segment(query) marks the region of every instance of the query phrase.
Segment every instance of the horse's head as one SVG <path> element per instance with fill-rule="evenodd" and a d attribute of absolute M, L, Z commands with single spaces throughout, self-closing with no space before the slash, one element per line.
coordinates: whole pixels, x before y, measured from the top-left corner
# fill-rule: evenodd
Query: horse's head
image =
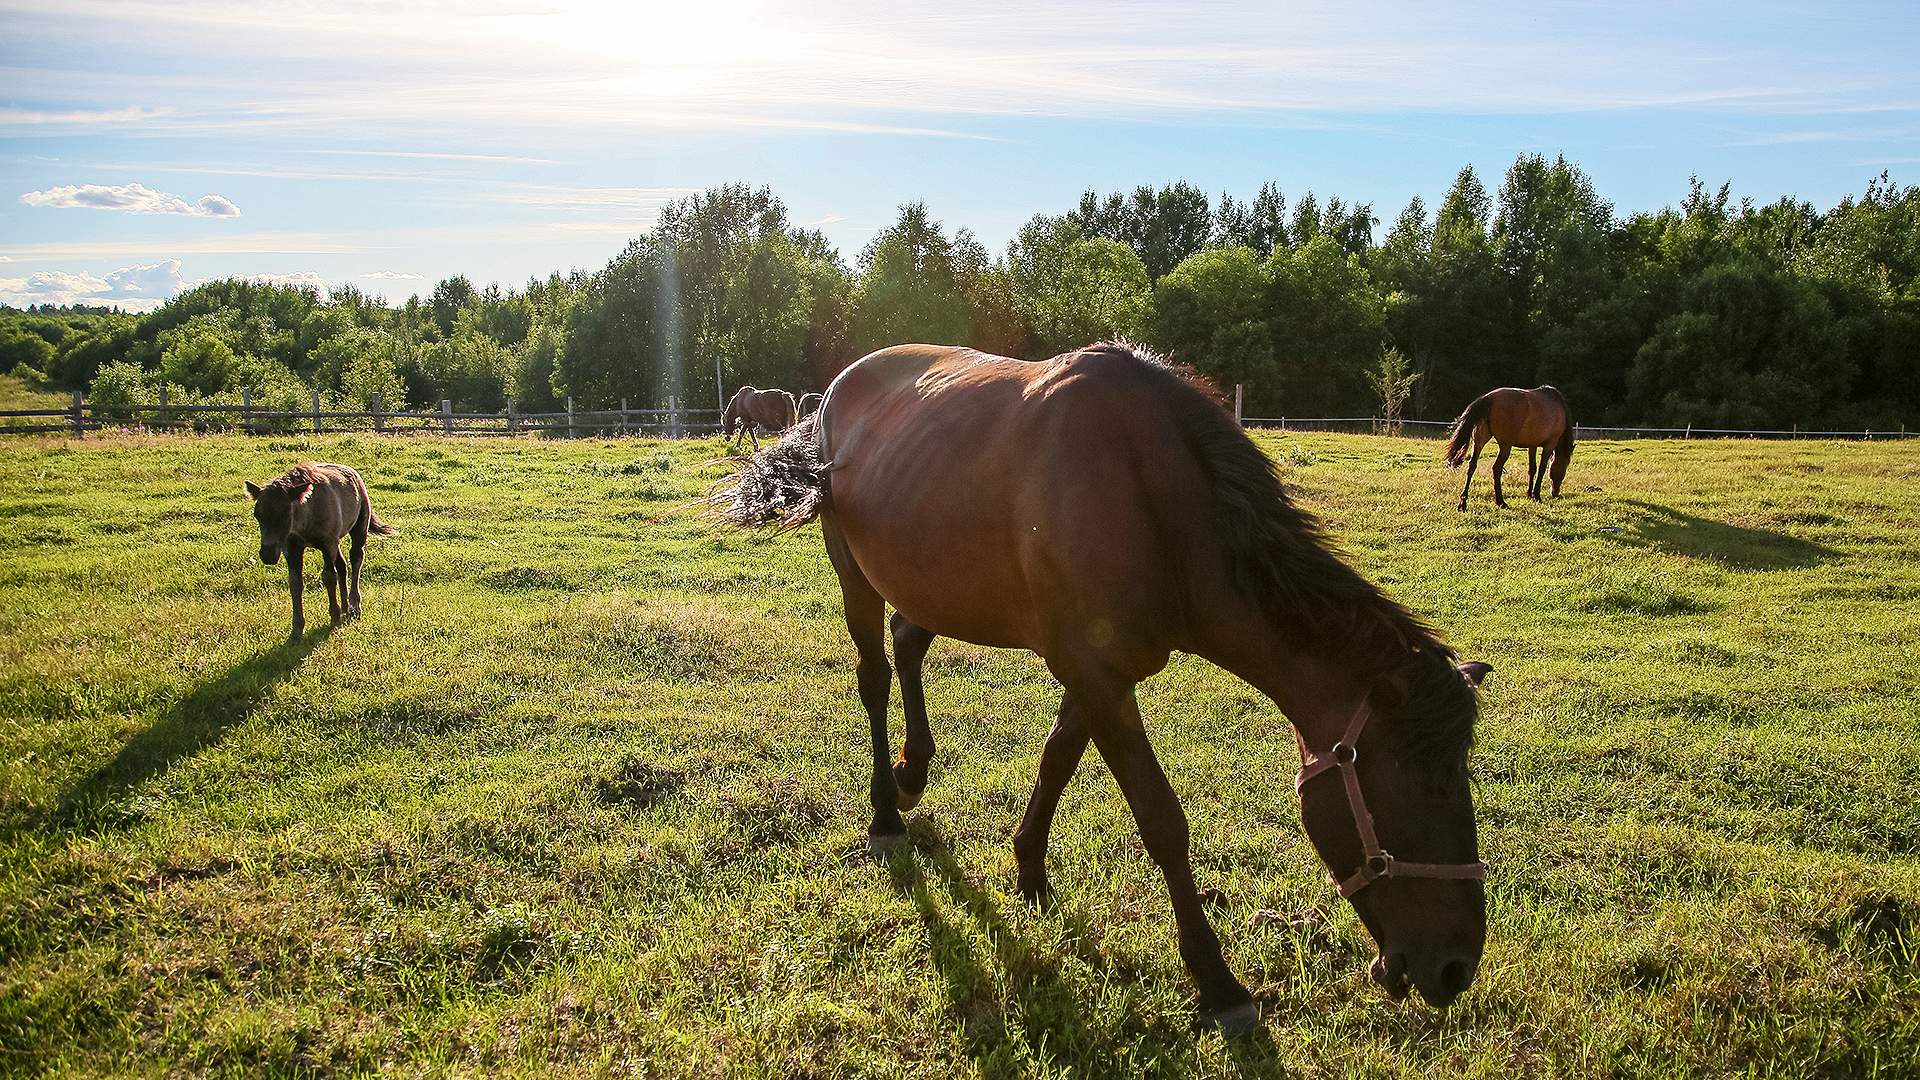
<path fill-rule="evenodd" d="M 736 421 L 744 418 L 746 405 L 756 390 L 750 385 L 742 385 L 728 401 L 721 413 L 720 424 L 723 433 L 731 435 Z"/>
<path fill-rule="evenodd" d="M 261 538 L 259 554 L 265 565 L 276 565 L 287 544 L 294 508 L 305 503 L 312 494 L 313 486 L 311 479 L 291 484 L 273 483 L 263 486 L 245 480 L 245 489 L 254 503 L 254 515 L 259 526 Z"/>
<path fill-rule="evenodd" d="M 1404 670 L 1381 681 L 1335 744 L 1307 746 L 1308 761 L 1301 775 L 1302 820 L 1308 836 L 1379 947 L 1371 975 L 1395 998 L 1415 988 L 1430 1005 L 1445 1007 L 1466 990 L 1474 978 L 1485 942 L 1485 897 L 1466 757 L 1477 707 L 1475 689 L 1491 668 L 1478 662 L 1456 665 L 1444 651 L 1426 650 Z"/>

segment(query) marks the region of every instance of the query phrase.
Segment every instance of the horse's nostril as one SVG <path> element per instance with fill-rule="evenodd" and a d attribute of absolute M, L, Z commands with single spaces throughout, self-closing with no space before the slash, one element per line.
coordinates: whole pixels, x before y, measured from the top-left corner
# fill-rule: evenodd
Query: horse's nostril
<path fill-rule="evenodd" d="M 1448 962 L 1442 967 L 1440 974 L 1440 982 L 1443 989 L 1450 995 L 1458 995 L 1467 989 L 1473 979 L 1473 968 L 1464 960 L 1456 959 Z"/>

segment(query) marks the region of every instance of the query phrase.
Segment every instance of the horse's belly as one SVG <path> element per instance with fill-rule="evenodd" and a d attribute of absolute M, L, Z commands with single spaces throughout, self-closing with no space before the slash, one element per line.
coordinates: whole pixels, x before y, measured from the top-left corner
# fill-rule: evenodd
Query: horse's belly
<path fill-rule="evenodd" d="M 885 512 L 869 514 L 835 507 L 835 520 L 861 570 L 882 598 L 912 622 L 938 635 L 991 647 L 1039 649 L 1040 632 L 1015 546 L 1005 537 L 977 527 L 957 527 L 938 513 Z"/>

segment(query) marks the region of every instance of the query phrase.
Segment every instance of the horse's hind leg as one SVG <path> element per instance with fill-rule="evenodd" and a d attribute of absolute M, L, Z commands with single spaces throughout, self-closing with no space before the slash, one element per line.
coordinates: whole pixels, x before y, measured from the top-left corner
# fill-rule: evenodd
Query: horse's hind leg
<path fill-rule="evenodd" d="M 356 525 L 350 535 L 350 587 L 347 609 L 349 617 L 358 618 L 361 614 L 361 601 L 360 580 L 365 548 L 368 536 L 368 524 L 365 518 L 371 517 L 370 510 L 364 510 L 362 521 Z"/>
<path fill-rule="evenodd" d="M 1536 501 L 1540 500 L 1539 487 L 1539 481 L 1540 473 L 1536 464 L 1536 455 L 1538 455 L 1540 467 L 1544 465 L 1546 454 L 1533 447 L 1528 447 L 1528 496 Z"/>
<path fill-rule="evenodd" d="M 1467 508 L 1468 494 L 1480 454 L 1486 440 L 1484 434 L 1476 432 L 1465 479 L 1458 502 L 1458 509 L 1463 511 Z"/>
<path fill-rule="evenodd" d="M 1202 1020 L 1218 1025 L 1229 1034 L 1242 1034 L 1260 1022 L 1250 994 L 1226 966 L 1218 939 L 1204 911 L 1191 867 L 1188 823 L 1176 795 L 1158 763 L 1143 726 L 1131 686 L 1121 689 L 1105 688 L 1105 702 L 1096 696 L 1089 705 L 1088 724 L 1093 740 L 1121 788 L 1136 821 L 1144 846 L 1165 877 L 1176 921 L 1181 955 L 1199 990 L 1199 1007 Z M 1070 685 L 1069 694 L 1081 689 Z"/>
<path fill-rule="evenodd" d="M 341 622 L 346 583 L 341 572 L 345 565 L 340 553 L 338 539 L 321 546 L 323 569 L 322 577 L 328 593 L 331 624 L 337 625 Z"/>
<path fill-rule="evenodd" d="M 923 661 L 935 635 L 895 612 L 891 620 L 891 631 L 894 647 L 894 661 L 901 687 L 906 720 L 905 741 L 899 756 L 892 767 L 899 811 L 909 811 L 919 804 L 927 785 L 929 766 L 935 747 L 926 710 L 922 680 Z"/>
<path fill-rule="evenodd" d="M 869 830 L 870 848 L 877 857 L 886 858 L 904 835 L 906 829 L 900 813 L 891 764 L 891 749 L 887 726 L 887 709 L 892 673 L 885 651 L 886 618 L 884 601 L 859 568 L 830 514 L 821 516 L 825 545 L 841 586 L 847 628 L 859 657 L 857 671 L 858 693 L 870 723 L 873 766 L 870 787 L 870 799 L 873 815 Z"/>
<path fill-rule="evenodd" d="M 1063 695 L 1058 717 L 1044 745 L 1032 793 L 1013 841 L 1018 869 L 1018 889 L 1023 898 L 1034 904 L 1046 903 L 1052 892 L 1045 866 L 1045 857 L 1052 821 L 1064 788 L 1076 770 L 1090 737 L 1083 713 L 1075 707 L 1072 695 Z"/>
<path fill-rule="evenodd" d="M 1507 507 L 1502 488 L 1502 476 L 1505 463 L 1512 448 L 1503 442 L 1493 465 L 1493 481 L 1496 506 L 1503 508 Z"/>

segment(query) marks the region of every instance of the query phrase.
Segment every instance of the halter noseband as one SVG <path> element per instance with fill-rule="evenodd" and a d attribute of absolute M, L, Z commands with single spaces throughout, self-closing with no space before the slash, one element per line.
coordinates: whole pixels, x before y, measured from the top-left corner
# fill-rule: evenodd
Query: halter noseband
<path fill-rule="evenodd" d="M 1360 868 L 1344 879 L 1330 869 L 1341 896 L 1347 899 L 1381 877 L 1407 877 L 1484 881 L 1485 862 L 1443 864 L 1399 862 L 1381 847 L 1374 830 L 1374 820 L 1366 805 L 1357 771 L 1357 742 L 1371 715 L 1369 706 L 1363 701 L 1340 740 L 1325 753 L 1309 753 L 1296 777 L 1296 792 L 1302 792 L 1307 781 L 1330 769 L 1339 769 L 1342 775 L 1347 801 L 1363 851 L 1363 860 Z"/>

